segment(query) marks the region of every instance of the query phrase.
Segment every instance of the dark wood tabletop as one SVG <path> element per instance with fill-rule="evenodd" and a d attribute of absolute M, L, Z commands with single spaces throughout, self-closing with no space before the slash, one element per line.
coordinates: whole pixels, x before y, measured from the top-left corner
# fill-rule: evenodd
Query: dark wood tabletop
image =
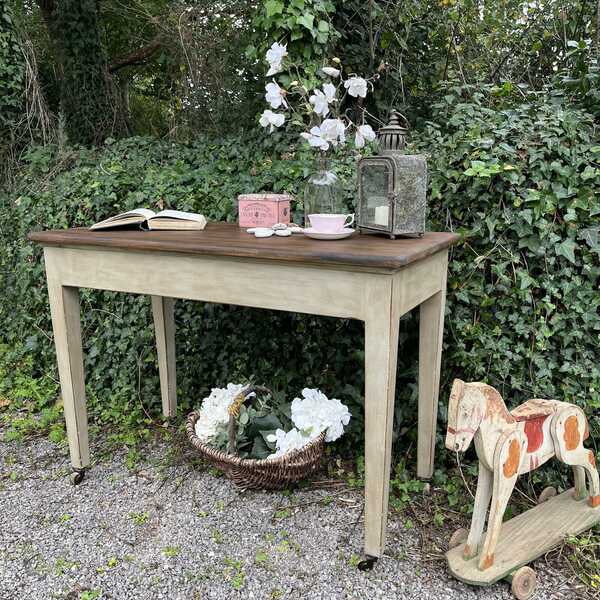
<path fill-rule="evenodd" d="M 349 238 L 333 241 L 321 241 L 308 238 L 301 234 L 284 237 L 256 238 L 234 223 L 215 222 L 209 224 L 201 231 L 90 230 L 86 228 L 31 232 L 28 236 L 30 240 L 46 246 L 107 248 L 151 252 L 169 252 L 215 256 L 247 258 L 323 265 L 396 270 L 450 246 L 458 240 L 459 235 L 443 232 L 427 232 L 422 238 L 400 238 L 393 240 L 383 236 L 355 233 Z"/>

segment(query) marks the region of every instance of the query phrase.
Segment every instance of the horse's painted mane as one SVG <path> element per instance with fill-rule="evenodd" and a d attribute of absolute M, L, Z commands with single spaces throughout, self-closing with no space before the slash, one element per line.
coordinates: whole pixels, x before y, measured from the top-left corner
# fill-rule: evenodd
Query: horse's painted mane
<path fill-rule="evenodd" d="M 493 421 L 502 420 L 508 423 L 514 423 L 515 421 L 514 417 L 510 414 L 502 397 L 498 391 L 490 385 L 480 382 L 471 383 L 465 384 L 465 387 L 470 388 L 476 387 L 478 392 L 485 398 L 485 413 L 483 417 L 484 419 Z"/>

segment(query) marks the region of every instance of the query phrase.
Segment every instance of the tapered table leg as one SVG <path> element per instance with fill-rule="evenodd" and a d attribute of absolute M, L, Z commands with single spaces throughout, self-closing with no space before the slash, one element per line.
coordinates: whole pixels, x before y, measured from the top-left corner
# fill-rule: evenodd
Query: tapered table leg
<path fill-rule="evenodd" d="M 167 417 L 176 417 L 177 410 L 176 387 L 176 365 L 175 342 L 174 298 L 158 296 L 152 296 L 152 306 L 155 329 L 161 391 L 163 415 Z"/>
<path fill-rule="evenodd" d="M 396 368 L 398 340 L 399 318 L 392 301 L 392 281 L 378 281 L 368 293 L 368 311 L 365 323 L 365 518 L 365 555 L 378 557 L 382 555 L 385 543 L 391 459 Z"/>
<path fill-rule="evenodd" d="M 88 432 L 82 348 L 80 321 L 79 293 L 77 288 L 62 286 L 48 273 L 48 288 L 56 352 L 71 460 L 73 468 L 79 470 L 89 466 Z"/>
<path fill-rule="evenodd" d="M 442 269 L 443 279 L 441 283 L 441 290 L 432 296 L 420 305 L 419 368 L 418 417 L 417 474 L 420 478 L 429 478 L 433 475 L 440 374 L 443 335 L 446 288 L 446 275 L 447 255 Z"/>

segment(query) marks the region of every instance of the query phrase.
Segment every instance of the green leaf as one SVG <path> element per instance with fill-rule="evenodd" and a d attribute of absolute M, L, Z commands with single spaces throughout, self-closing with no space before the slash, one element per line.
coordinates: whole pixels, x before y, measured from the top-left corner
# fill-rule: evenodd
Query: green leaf
<path fill-rule="evenodd" d="M 305 14 L 296 18 L 296 23 L 303 26 L 309 30 L 312 31 L 313 27 L 314 17 L 312 14 Z"/>
<path fill-rule="evenodd" d="M 328 22 L 324 20 L 320 20 L 318 23 L 318 31 L 323 32 L 328 32 L 330 27 Z"/>
<path fill-rule="evenodd" d="M 556 254 L 564 257 L 572 263 L 575 264 L 575 249 L 579 246 L 571 239 L 566 239 L 556 246 Z"/>
<path fill-rule="evenodd" d="M 266 12 L 266 16 L 270 18 L 271 17 L 278 14 L 282 14 L 284 9 L 284 3 L 279 0 L 267 0 L 264 5 Z"/>
<path fill-rule="evenodd" d="M 255 436 L 250 454 L 253 458 L 260 459 L 268 458 L 266 457 L 272 453 L 261 436 Z"/>

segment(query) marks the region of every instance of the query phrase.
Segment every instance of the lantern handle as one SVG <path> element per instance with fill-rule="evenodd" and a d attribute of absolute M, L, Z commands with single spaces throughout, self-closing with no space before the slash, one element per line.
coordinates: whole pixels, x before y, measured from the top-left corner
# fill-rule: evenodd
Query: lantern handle
<path fill-rule="evenodd" d="M 408 130 L 409 128 L 410 130 L 410 124 L 408 120 L 401 112 L 397 110 L 393 110 L 391 114 L 391 120 L 396 119 L 399 121 L 403 121 L 401 126 Z"/>

